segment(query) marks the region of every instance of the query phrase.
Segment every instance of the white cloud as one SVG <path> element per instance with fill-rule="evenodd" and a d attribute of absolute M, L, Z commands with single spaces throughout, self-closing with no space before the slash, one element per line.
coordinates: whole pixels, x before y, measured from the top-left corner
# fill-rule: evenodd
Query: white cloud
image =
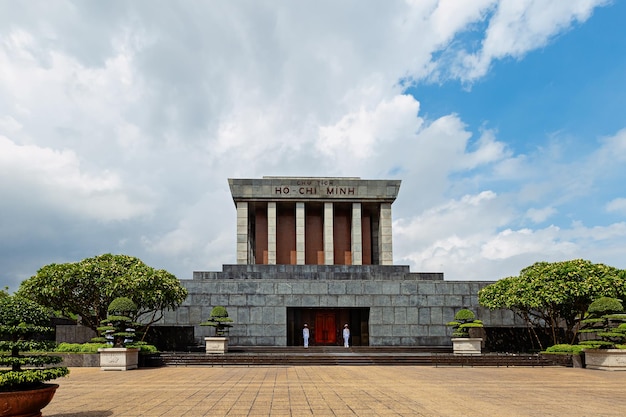
<path fill-rule="evenodd" d="M 0 134 L 4 133 L 7 134 L 13 133 L 18 131 L 23 127 L 16 119 L 11 116 L 7 115 L 8 116 L 0 117 Z"/>
<path fill-rule="evenodd" d="M 127 219 L 147 212 L 149 208 L 145 203 L 134 200 L 133 196 L 125 194 L 119 177 L 111 172 L 103 171 L 95 176 L 81 171 L 80 162 L 74 151 L 68 150 L 58 151 L 33 145 L 17 145 L 5 137 L 0 136 L 0 178 L 13 179 L 12 181 L 3 181 L 1 185 L 5 204 L 21 200 L 25 189 L 34 194 L 31 198 L 40 206 L 52 205 L 57 210 L 66 210 L 73 215 L 77 214 L 84 217 L 105 220 L 116 220 Z"/>
<path fill-rule="evenodd" d="M 590 162 L 593 164 L 601 164 L 601 166 L 616 166 L 622 168 L 621 162 L 626 161 L 626 127 L 613 135 L 601 139 L 601 146 L 595 153 Z"/>
<path fill-rule="evenodd" d="M 552 226 L 547 228 L 535 231 L 528 229 L 513 230 L 507 229 L 494 236 L 482 246 L 480 255 L 488 260 L 503 259 L 508 259 L 517 256 L 530 254 L 543 259 L 553 254 L 565 254 L 568 258 L 575 248 L 575 244 L 568 242 L 560 242 L 558 237 L 559 235 L 559 228 Z"/>
<path fill-rule="evenodd" d="M 397 256 L 414 267 L 439 269 L 443 265 L 449 277 L 477 279 L 498 277 L 498 268 L 517 266 L 536 255 L 532 239 L 546 239 L 567 250 L 569 240 L 555 236 L 571 230 L 563 227 L 525 234 L 523 220 L 552 221 L 567 202 L 588 191 L 600 175 L 593 167 L 610 167 L 616 173 L 623 155 L 624 131 L 604 140 L 597 153 L 574 164 L 542 154 L 517 155 L 494 130 L 485 130 L 476 138 L 459 113 L 433 118 L 420 114 L 419 87 L 414 98 L 403 93 L 403 84 L 454 77 L 467 81 L 479 80 L 494 59 L 523 56 L 579 22 L 584 22 L 601 1 L 543 2 L 430 0 L 385 2 L 363 7 L 355 3 L 317 2 L 303 4 L 221 3 L 122 2 L 112 9 L 87 2 L 29 2 L 18 8 L 0 2 L 0 187 L 3 192 L 0 213 L 6 218 L 22 218 L 0 232 L 7 243 L 20 236 L 19 253 L 27 259 L 16 262 L 14 245 L 5 247 L 0 259 L 6 268 L 2 280 L 22 279 L 44 263 L 121 250 L 187 278 L 195 269 L 213 269 L 234 259 L 235 215 L 225 180 L 229 177 L 258 177 L 264 175 L 336 175 L 403 179 L 400 195 L 394 207 Z M 475 34 L 479 44 L 466 40 L 466 34 Z M 531 255 L 515 250 L 518 241 Z M 619 228 L 615 227 L 611 239 L 619 239 Z M 468 56 L 461 69 L 453 65 Z"/>
<path fill-rule="evenodd" d="M 515 230 L 508 228 L 502 231 L 491 229 L 477 230 L 466 233 L 462 232 L 448 235 L 444 238 L 427 242 L 424 238 L 422 246 L 413 244 L 411 253 L 399 254 L 399 263 L 409 262 L 417 271 L 443 271 L 447 280 L 495 280 L 508 276 L 517 275 L 522 268 L 538 261 L 552 262 L 570 259 L 582 258 L 619 267 L 619 260 L 623 253 L 618 242 L 626 242 L 626 223 L 617 223 L 604 227 L 586 227 L 578 222 L 565 229 L 553 226 L 535 230 L 524 228 Z M 395 240 L 405 246 L 401 236 Z M 423 224 L 424 229 L 428 230 L 430 224 Z"/>
<path fill-rule="evenodd" d="M 411 219 L 400 219 L 394 222 L 394 250 L 397 263 L 408 263 L 419 271 L 446 271 L 446 276 L 454 278 L 468 278 L 468 274 L 460 277 L 455 274 L 461 265 L 471 264 L 479 260 L 479 250 L 484 241 L 500 227 L 512 219 L 510 209 L 503 205 L 496 194 L 490 191 L 485 191 L 475 195 L 467 195 L 457 200 L 450 201 L 427 210 Z M 487 279 L 489 278 L 477 276 L 475 271 L 470 279 Z"/>
<path fill-rule="evenodd" d="M 380 102 L 376 108 L 370 111 L 362 108 L 357 112 L 345 115 L 339 122 L 332 126 L 320 126 L 320 138 L 316 146 L 324 155 L 332 157 L 341 154 L 348 154 L 350 158 L 362 159 L 374 157 L 380 148 L 387 146 L 395 141 L 413 137 L 420 128 L 422 121 L 416 117 L 419 110 L 419 104 L 413 97 L 405 95 L 394 96 L 390 101 Z"/>
<path fill-rule="evenodd" d="M 540 209 L 533 208 L 527 209 L 525 216 L 535 223 L 541 223 L 545 221 L 550 217 L 557 213 L 557 210 L 553 207 L 545 207 Z"/>
<path fill-rule="evenodd" d="M 616 212 L 621 214 L 626 215 L 626 198 L 616 198 L 608 203 L 606 206 L 606 210 L 610 212 Z"/>
<path fill-rule="evenodd" d="M 481 165 L 499 161 L 511 156 L 510 151 L 507 151 L 504 143 L 496 140 L 494 131 L 488 130 L 483 132 L 476 145 L 477 150 L 466 152 L 464 164 L 469 168 L 474 168 Z"/>
<path fill-rule="evenodd" d="M 544 46 L 556 35 L 568 29 L 574 24 L 586 21 L 591 15 L 595 7 L 609 4 L 608 0 L 573 0 L 565 2 L 557 0 L 548 1 L 542 0 L 504 0 L 497 3 L 493 15 L 489 20 L 488 26 L 480 49 L 474 53 L 463 52 L 459 54 L 460 61 L 458 69 L 452 72 L 454 76 L 464 80 L 470 81 L 484 76 L 488 71 L 492 61 L 506 57 L 520 58 L 528 52 Z"/>

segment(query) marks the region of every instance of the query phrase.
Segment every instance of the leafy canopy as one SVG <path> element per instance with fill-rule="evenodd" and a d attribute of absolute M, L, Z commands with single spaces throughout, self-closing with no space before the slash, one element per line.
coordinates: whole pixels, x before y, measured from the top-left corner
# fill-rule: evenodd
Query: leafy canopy
<path fill-rule="evenodd" d="M 186 298 L 187 292 L 174 275 L 164 270 L 157 270 L 148 266 L 137 258 L 125 255 L 104 254 L 73 263 L 51 264 L 42 267 L 36 275 L 22 282 L 18 291 L 21 296 L 31 299 L 42 305 L 61 312 L 67 316 L 80 315 L 83 324 L 95 330 L 106 317 L 109 304 L 118 297 L 126 297 L 136 304 L 137 309 L 132 319 L 145 325 L 151 324 L 161 319 L 165 310 L 178 308 Z"/>
<path fill-rule="evenodd" d="M 525 320 L 533 332 L 536 327 L 549 328 L 554 344 L 563 343 L 573 343 L 576 337 L 580 319 L 585 316 L 589 306 L 594 299 L 603 296 L 622 298 L 626 297 L 626 271 L 580 259 L 551 263 L 539 262 L 521 270 L 520 275 L 502 279 L 486 287 L 479 291 L 479 304 L 491 309 L 509 309 Z M 565 329 L 565 340 L 562 340 L 560 329 Z"/>

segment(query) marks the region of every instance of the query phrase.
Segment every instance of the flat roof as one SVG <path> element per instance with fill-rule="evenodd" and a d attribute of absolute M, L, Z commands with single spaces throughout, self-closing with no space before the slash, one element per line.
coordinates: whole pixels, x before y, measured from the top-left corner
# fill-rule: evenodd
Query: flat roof
<path fill-rule="evenodd" d="M 402 180 L 370 180 L 357 177 L 306 177 L 264 176 L 263 178 L 251 179 L 228 179 L 232 197 L 235 202 L 244 201 L 280 201 L 285 200 L 310 201 L 327 201 L 380 202 L 392 203 L 396 199 Z"/>

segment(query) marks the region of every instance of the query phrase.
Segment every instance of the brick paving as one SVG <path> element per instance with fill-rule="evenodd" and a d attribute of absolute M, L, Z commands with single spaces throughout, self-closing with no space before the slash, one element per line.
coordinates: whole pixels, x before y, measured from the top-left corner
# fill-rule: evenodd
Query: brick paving
<path fill-rule="evenodd" d="M 98 368 L 72 368 L 70 377 L 55 380 L 60 386 L 53 400 L 43 411 L 44 417 L 97 417 L 120 416 L 126 417 L 273 416 L 496 416 L 542 416 L 624 416 L 626 412 L 626 372 L 610 372 L 558 367 L 535 368 L 521 367 L 502 368 L 480 367 L 473 368 L 414 366 L 262 366 L 256 367 L 175 367 L 147 368 L 130 371 L 102 371 Z"/>

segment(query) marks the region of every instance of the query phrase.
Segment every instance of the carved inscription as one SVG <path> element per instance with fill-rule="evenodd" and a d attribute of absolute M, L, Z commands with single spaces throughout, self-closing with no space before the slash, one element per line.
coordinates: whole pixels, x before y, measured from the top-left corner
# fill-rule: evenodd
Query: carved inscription
<path fill-rule="evenodd" d="M 356 191 L 355 187 L 343 186 L 337 185 L 333 180 L 300 180 L 295 181 L 295 185 L 288 185 L 276 186 L 273 193 L 277 196 L 327 196 L 331 197 L 352 196 L 356 196 Z"/>

